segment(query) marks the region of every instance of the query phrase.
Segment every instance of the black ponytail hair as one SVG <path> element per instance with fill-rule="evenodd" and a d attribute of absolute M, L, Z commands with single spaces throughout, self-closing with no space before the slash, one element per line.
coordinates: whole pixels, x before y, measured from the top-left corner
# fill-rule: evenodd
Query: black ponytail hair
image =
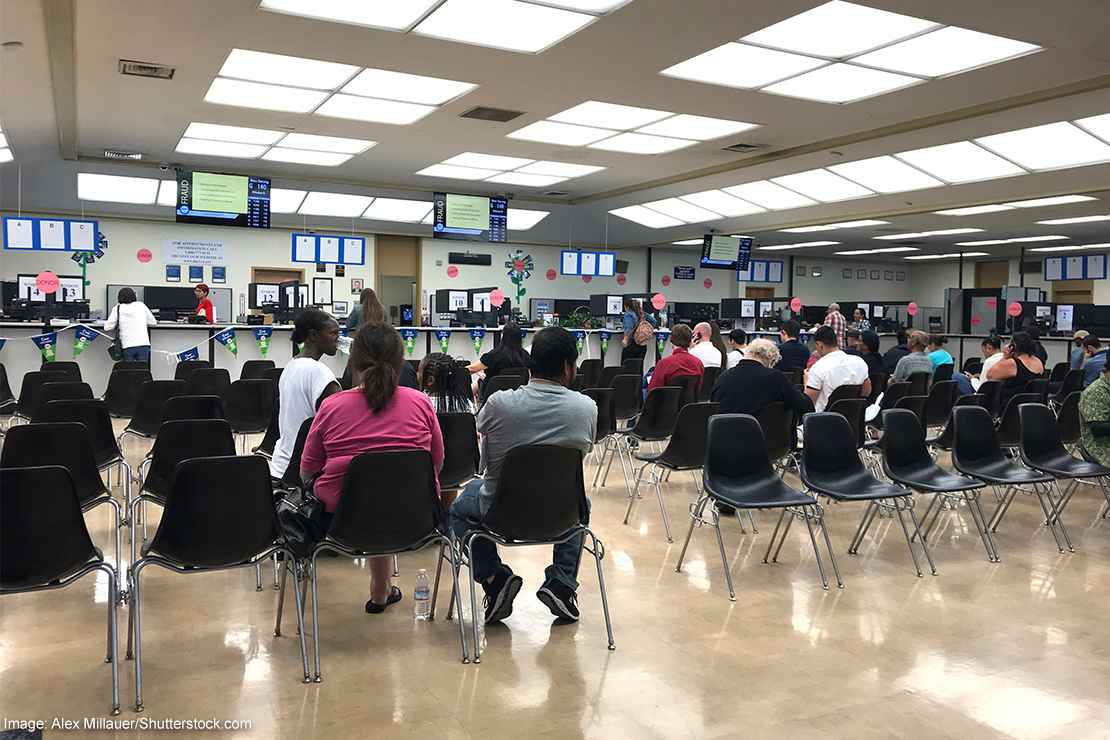
<path fill-rule="evenodd" d="M 436 397 L 436 413 L 471 412 L 470 374 L 465 368 L 459 367 L 453 357 L 445 353 L 432 353 L 426 357 L 422 364 L 422 376 L 419 384 L 424 390 L 432 392 Z M 466 377 L 459 383 L 460 373 Z"/>
<path fill-rule="evenodd" d="M 350 362 L 352 373 L 362 375 L 361 388 L 372 411 L 380 412 L 393 397 L 397 389 L 403 360 L 403 345 L 399 334 L 393 327 L 382 322 L 363 323 L 352 342 L 350 352 Z"/>
<path fill-rule="evenodd" d="M 311 331 L 323 332 L 329 323 L 333 321 L 332 317 L 320 309 L 312 308 L 307 308 L 296 319 L 294 329 L 291 333 L 291 338 L 294 348 L 294 354 L 296 354 L 296 346 L 304 343 L 308 338 Z"/>

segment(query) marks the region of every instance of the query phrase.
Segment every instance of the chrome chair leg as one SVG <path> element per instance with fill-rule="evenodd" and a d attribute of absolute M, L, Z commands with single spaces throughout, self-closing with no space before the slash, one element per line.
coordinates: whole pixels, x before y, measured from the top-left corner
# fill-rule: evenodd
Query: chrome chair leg
<path fill-rule="evenodd" d="M 661 490 L 658 467 L 653 465 L 652 477 L 664 526 L 666 538 L 668 543 L 673 543 L 673 539 L 669 525 L 669 521 Z"/>
<path fill-rule="evenodd" d="M 903 530 L 916 573 L 919 578 L 923 576 L 918 560 L 917 555 L 913 548 L 913 544 L 909 530 L 906 525 L 902 503 L 900 498 L 894 498 L 893 503 L 894 509 L 899 522 Z"/>
<path fill-rule="evenodd" d="M 118 640 L 119 577 L 117 572 L 112 571 L 109 565 L 102 563 L 96 567 L 107 574 L 109 592 L 107 602 L 107 649 L 106 662 L 111 663 L 112 693 L 112 708 L 111 713 L 114 717 L 120 714 L 119 681 Z"/>
<path fill-rule="evenodd" d="M 844 589 L 844 584 L 838 566 L 826 525 L 823 515 L 823 511 L 819 504 L 814 504 L 813 507 L 817 514 L 817 522 L 822 532 L 829 555 L 832 566 L 839 588 Z"/>
<path fill-rule="evenodd" d="M 908 515 L 914 527 L 915 534 L 919 539 L 922 550 L 930 567 L 931 573 L 934 577 L 937 573 L 926 539 L 921 533 L 920 526 L 913 509 L 913 500 L 907 498 L 904 508 Z M 910 540 L 912 551 L 912 536 Z"/>
<path fill-rule="evenodd" d="M 475 579 L 471 572 L 470 583 L 470 593 L 473 647 L 473 663 L 481 663 L 481 648 L 478 624 L 477 619 L 484 619 L 484 614 L 480 615 L 477 609 L 476 588 Z M 474 564 L 472 544 L 476 534 L 473 530 L 466 535 L 464 540 L 467 553 L 467 562 Z M 461 605 L 460 606 L 460 624 L 462 620 Z"/>
<path fill-rule="evenodd" d="M 311 591 L 312 603 L 313 636 L 314 648 L 314 664 L 315 674 L 312 679 L 314 683 L 322 683 L 321 668 L 321 661 L 319 637 L 318 602 L 317 579 L 316 567 L 317 553 L 313 553 L 309 562 L 308 578 Z"/>
<path fill-rule="evenodd" d="M 1056 541 L 1059 553 L 1064 553 L 1064 548 L 1063 543 L 1056 529 L 1056 521 L 1052 513 L 1052 506 L 1046 502 L 1046 494 L 1041 488 L 1039 484 L 1034 484 L 1034 490 L 1043 511 L 1047 525 Z"/>
<path fill-rule="evenodd" d="M 299 645 L 302 659 L 303 677 L 303 683 L 311 683 L 308 662 L 304 618 L 304 595 L 296 562 L 290 552 L 286 550 L 283 554 L 283 563 L 288 563 L 288 567 L 293 569 L 295 607 L 297 612 Z M 283 567 L 282 576 L 284 581 L 285 568 Z"/>
<path fill-rule="evenodd" d="M 810 514 L 804 507 L 802 516 L 805 520 L 813 548 L 817 566 L 824 590 L 828 590 L 828 582 L 821 559 L 815 535 L 813 529 L 813 523 Z"/>
<path fill-rule="evenodd" d="M 255 566 L 256 584 L 256 591 L 259 592 L 263 591 L 262 576 L 262 571 L 261 562 L 257 562 Z"/>
<path fill-rule="evenodd" d="M 398 557 L 395 553 L 392 557 L 393 561 L 393 568 L 392 577 L 399 577 L 399 562 Z"/>
<path fill-rule="evenodd" d="M 129 621 L 133 622 L 132 626 L 135 685 L 135 700 L 134 711 L 141 712 L 145 709 L 142 702 L 141 634 L 141 610 L 140 579 L 141 571 L 146 563 L 141 562 L 132 564 L 129 610 Z"/>
<path fill-rule="evenodd" d="M 675 572 L 681 572 L 681 568 L 695 525 L 701 517 L 709 497 L 703 494 L 698 500 L 690 505 L 690 525 L 685 539 L 675 568 Z"/>
<path fill-rule="evenodd" d="M 786 519 L 786 525 L 771 560 L 773 563 L 777 563 L 779 555 L 786 539 L 789 531 L 796 516 L 796 512 L 784 510 L 790 514 L 789 518 Z"/>
<path fill-rule="evenodd" d="M 969 511 L 982 540 L 989 562 L 999 562 L 999 560 L 985 517 L 978 499 L 978 492 L 974 491 L 967 491 L 963 493 Z"/>
<path fill-rule="evenodd" d="M 768 558 L 770 554 L 771 550 L 775 543 L 783 520 L 789 511 L 785 508 L 783 508 L 779 518 L 773 531 L 772 536 L 768 544 L 767 550 L 763 558 L 763 563 L 768 563 Z"/>
<path fill-rule="evenodd" d="M 880 506 L 873 500 L 868 502 L 868 505 L 864 513 L 854 534 L 847 552 L 852 555 L 858 554 L 858 549 L 872 522 L 874 515 Z"/>
<path fill-rule="evenodd" d="M 633 487 L 629 494 L 629 499 L 623 524 L 628 525 L 631 512 L 635 502 L 639 496 L 639 487 L 642 480 L 644 471 L 653 464 L 649 463 L 645 463 L 640 469 L 636 475 Z M 653 479 L 654 477 L 654 469 L 653 471 Z"/>
<path fill-rule="evenodd" d="M 429 621 L 433 621 L 435 617 L 438 593 L 440 583 L 442 566 L 445 552 L 445 545 L 441 543 L 437 556 L 437 562 L 434 580 L 432 586 L 429 616 Z"/>
<path fill-rule="evenodd" d="M 287 572 L 289 564 L 283 562 L 279 579 L 279 584 L 277 600 L 274 636 L 281 636 L 281 624 L 283 612 Z"/>
<path fill-rule="evenodd" d="M 720 528 L 719 521 L 720 517 L 715 508 L 710 510 L 712 518 L 713 525 L 722 561 L 722 565 L 729 593 L 729 600 L 735 603 L 736 599 L 733 582 Z"/>
<path fill-rule="evenodd" d="M 589 528 L 584 528 L 584 534 L 588 533 L 591 539 L 592 545 L 591 551 L 594 555 L 598 574 L 598 581 L 607 633 L 608 639 L 608 648 L 610 651 L 615 650 L 615 645 L 607 597 L 607 591 L 604 579 L 602 564 L 602 559 L 604 556 L 604 547 Z"/>
<path fill-rule="evenodd" d="M 450 563 L 452 575 L 452 594 L 451 607 L 457 608 L 458 614 L 462 614 L 461 590 L 459 582 L 460 563 L 458 559 L 459 554 L 453 532 L 447 545 L 450 555 Z M 462 654 L 462 663 L 466 664 L 470 662 L 463 625 L 461 617 L 457 620 L 457 628 Z M 477 654 L 478 646 L 476 642 L 474 650 Z M 448 619 L 452 618 L 449 612 Z M 441 547 L 441 559 L 442 557 L 442 545 Z"/>

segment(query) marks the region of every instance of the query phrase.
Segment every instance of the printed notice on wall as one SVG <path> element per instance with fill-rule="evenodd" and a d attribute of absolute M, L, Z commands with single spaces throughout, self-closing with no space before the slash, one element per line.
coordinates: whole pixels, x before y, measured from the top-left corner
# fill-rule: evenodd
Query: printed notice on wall
<path fill-rule="evenodd" d="M 209 266 L 214 265 L 227 265 L 229 261 L 226 254 L 225 243 L 219 240 L 163 240 L 163 262 L 168 263 L 180 263 Z"/>

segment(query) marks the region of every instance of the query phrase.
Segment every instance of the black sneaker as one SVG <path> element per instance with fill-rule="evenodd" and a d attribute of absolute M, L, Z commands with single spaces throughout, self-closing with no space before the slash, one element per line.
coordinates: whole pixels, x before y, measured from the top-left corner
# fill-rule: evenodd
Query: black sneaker
<path fill-rule="evenodd" d="M 577 603 L 576 592 L 565 585 L 555 581 L 550 581 L 545 583 L 537 593 L 538 598 L 557 618 L 572 621 L 577 621 L 580 615 Z"/>
<path fill-rule="evenodd" d="M 505 566 L 494 578 L 492 582 L 483 585 L 486 595 L 484 600 L 485 616 L 485 624 L 497 623 L 511 615 L 513 602 L 523 585 L 523 579 L 515 574 Z"/>

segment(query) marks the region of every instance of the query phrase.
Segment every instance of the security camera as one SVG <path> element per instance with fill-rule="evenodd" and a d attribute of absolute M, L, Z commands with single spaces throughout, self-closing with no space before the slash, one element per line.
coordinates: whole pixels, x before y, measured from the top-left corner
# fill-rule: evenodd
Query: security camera
<path fill-rule="evenodd" d="M 172 167 L 168 163 L 160 163 L 159 168 L 162 173 L 168 173 Z"/>

